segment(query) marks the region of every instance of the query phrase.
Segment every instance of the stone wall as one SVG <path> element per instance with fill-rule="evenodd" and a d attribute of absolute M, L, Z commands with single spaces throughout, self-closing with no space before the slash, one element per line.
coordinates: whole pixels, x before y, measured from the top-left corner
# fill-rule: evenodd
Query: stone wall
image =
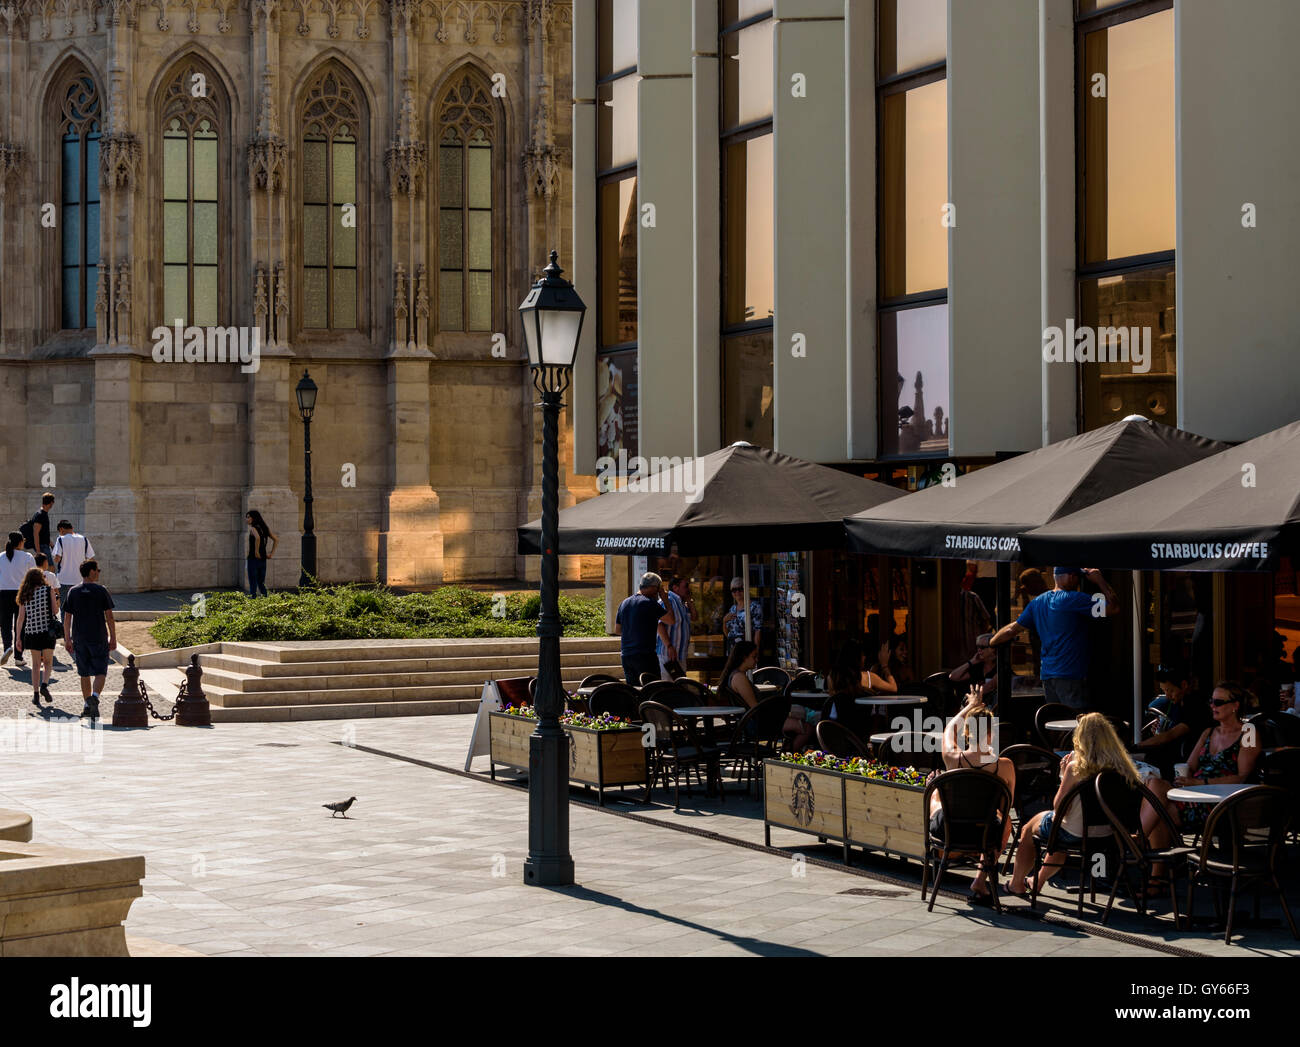
<path fill-rule="evenodd" d="M 303 488 L 303 430 L 292 391 L 306 369 L 321 390 L 311 433 L 319 576 L 325 581 L 383 581 L 404 585 L 517 576 L 528 568 L 514 553 L 514 530 L 537 500 L 539 423 L 515 311 L 552 247 L 568 256 L 572 237 L 570 178 L 571 18 L 566 0 L 510 0 L 480 5 L 408 2 L 286 5 L 275 0 L 148 6 L 141 0 L 102 5 L 73 0 L 59 8 L 18 0 L 11 42 L 0 50 L 0 528 L 28 517 L 46 486 L 57 494 L 56 517 L 67 516 L 90 536 L 104 562 L 105 580 L 119 590 L 244 585 L 245 510 L 258 507 L 283 542 L 267 578 L 272 588 L 296 583 Z M 257 329 L 263 355 L 256 374 L 226 363 L 158 363 L 151 354 L 163 300 L 162 107 L 177 70 L 201 70 L 220 109 L 219 324 Z M 326 63 L 360 93 L 357 329 L 322 331 L 304 327 L 302 104 Z M 493 333 L 442 333 L 437 328 L 439 245 L 438 100 L 468 69 L 494 92 Z M 61 199 L 59 86 L 84 73 L 99 92 L 101 138 L 99 268 L 86 297 L 100 296 L 93 327 L 62 330 L 60 230 L 41 225 L 42 205 Z M 567 470 L 566 502 L 594 494 L 593 482 Z M 566 576 L 600 578 L 599 560 L 566 563 Z M 492 353 L 495 332 L 506 334 L 504 355 Z"/>

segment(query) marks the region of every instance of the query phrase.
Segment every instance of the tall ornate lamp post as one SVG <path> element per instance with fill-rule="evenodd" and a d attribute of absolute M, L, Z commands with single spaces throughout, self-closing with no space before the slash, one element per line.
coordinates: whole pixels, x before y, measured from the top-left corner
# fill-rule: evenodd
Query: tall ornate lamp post
<path fill-rule="evenodd" d="M 305 477 L 303 531 L 301 543 L 301 572 L 299 587 L 314 585 L 317 574 L 316 539 L 314 528 L 311 462 L 310 425 L 314 413 L 318 389 L 306 370 L 295 390 L 299 412 L 304 425 Z"/>
<path fill-rule="evenodd" d="M 557 253 L 553 251 L 542 279 L 537 282 L 520 309 L 534 383 L 542 397 L 543 427 L 540 601 L 538 678 L 534 703 L 539 725 L 530 739 L 529 782 L 529 855 L 524 868 L 525 885 L 558 886 L 574 884 L 574 864 L 569 852 L 568 739 L 559 723 L 565 700 L 560 663 L 561 624 L 558 606 L 559 570 L 558 544 L 559 456 L 559 421 L 563 393 L 569 386 L 586 310 L 572 284 L 562 278 Z"/>

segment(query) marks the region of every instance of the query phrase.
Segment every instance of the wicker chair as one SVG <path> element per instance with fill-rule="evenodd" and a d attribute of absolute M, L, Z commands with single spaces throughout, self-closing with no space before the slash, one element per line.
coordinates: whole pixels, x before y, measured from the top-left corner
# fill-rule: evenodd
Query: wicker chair
<path fill-rule="evenodd" d="M 675 810 L 680 810 L 681 780 L 685 775 L 688 799 L 690 795 L 690 770 L 702 767 L 720 786 L 719 751 L 700 744 L 691 731 L 690 724 L 667 706 L 653 700 L 641 703 L 638 716 L 654 730 L 654 743 L 650 750 L 651 764 L 647 794 L 649 798 L 654 781 L 662 780 L 666 788 L 669 773 L 673 781 Z"/>
<path fill-rule="evenodd" d="M 638 691 L 622 683 L 608 683 L 598 686 L 588 699 L 588 704 L 593 716 L 600 716 L 607 713 L 630 722 L 639 722 L 639 709 L 642 699 Z"/>
<path fill-rule="evenodd" d="M 945 872 L 954 865 L 983 866 L 988 870 L 992 904 L 1000 912 L 998 870 L 1002 834 L 1011 801 L 1011 794 L 1005 783 L 994 774 L 973 769 L 948 771 L 934 778 L 925 788 L 921 810 L 929 812 L 932 793 L 938 793 L 942 812 L 942 833 L 934 834 L 927 825 L 921 897 L 925 901 L 933 863 L 937 860 L 938 866 L 928 907 L 932 911 Z"/>
<path fill-rule="evenodd" d="M 850 730 L 836 721 L 822 720 L 816 724 L 816 741 L 819 749 L 842 759 L 852 759 L 856 757 L 865 757 L 869 755 L 869 746 Z"/>
<path fill-rule="evenodd" d="M 768 666 L 755 670 L 751 681 L 756 684 L 770 684 L 779 686 L 784 689 L 790 681 L 790 674 L 778 667 Z"/>
<path fill-rule="evenodd" d="M 1048 731 L 1045 726 L 1047 722 L 1062 720 L 1077 719 L 1078 711 L 1060 703 L 1046 703 L 1038 708 L 1034 716 L 1034 724 L 1035 732 L 1044 748 L 1054 751 L 1065 748 L 1073 732 Z"/>

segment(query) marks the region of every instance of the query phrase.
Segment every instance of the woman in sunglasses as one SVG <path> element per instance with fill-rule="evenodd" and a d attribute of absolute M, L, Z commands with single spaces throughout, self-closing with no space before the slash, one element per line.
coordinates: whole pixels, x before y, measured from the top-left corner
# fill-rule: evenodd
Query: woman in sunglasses
<path fill-rule="evenodd" d="M 1150 782 L 1150 788 L 1166 806 L 1175 823 L 1187 831 L 1200 832 L 1212 806 L 1203 804 L 1186 804 L 1167 801 L 1167 794 L 1171 788 L 1201 785 L 1243 784 L 1254 772 L 1261 750 L 1256 733 L 1241 718 L 1247 713 L 1252 695 L 1241 684 L 1223 681 L 1215 686 L 1209 705 L 1214 725 L 1202 733 L 1189 758 L 1187 776 L 1176 777 L 1171 785 L 1161 781 Z M 1143 823 L 1155 847 L 1168 846 L 1172 841 L 1160 838 L 1167 835 L 1156 812 L 1144 808 Z"/>

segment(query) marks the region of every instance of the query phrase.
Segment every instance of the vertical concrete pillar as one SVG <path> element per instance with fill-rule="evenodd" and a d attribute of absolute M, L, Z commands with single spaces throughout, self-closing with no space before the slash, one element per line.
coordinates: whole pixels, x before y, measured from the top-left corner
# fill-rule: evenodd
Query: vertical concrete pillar
<path fill-rule="evenodd" d="M 694 363 L 691 393 L 694 427 L 694 454 L 701 457 L 721 448 L 722 361 L 721 356 L 721 165 L 719 101 L 721 88 L 720 75 L 718 5 L 714 0 L 694 0 L 693 106 L 694 246 Z"/>
<path fill-rule="evenodd" d="M 1039 169 L 1039 38 L 1037 9 L 1023 0 L 984 0 L 980 4 L 949 0 L 948 116 L 950 201 L 955 207 L 955 225 L 949 233 L 949 327 L 952 454 L 974 457 L 1032 449 L 1041 445 L 1042 345 L 1040 285 L 1041 223 Z M 989 410 L 991 404 L 1014 404 L 1015 410 Z"/>
<path fill-rule="evenodd" d="M 299 424 L 294 390 L 301 375 L 294 367 L 290 352 L 282 348 L 263 348 L 259 370 L 248 379 L 249 486 L 244 496 L 242 510 L 258 509 L 280 540 L 279 550 L 267 563 L 267 589 L 288 588 L 298 584 L 301 569 L 299 536 L 302 519 L 302 505 L 291 484 L 293 469 L 301 473 L 302 463 L 293 461 L 290 449 L 290 425 Z M 237 562 L 236 576 L 242 588 L 248 586 L 243 562 L 248 548 L 242 516 L 239 522 L 241 540 L 231 553 Z"/>
<path fill-rule="evenodd" d="M 566 268 L 587 305 L 588 312 L 582 335 L 570 394 L 575 472 L 594 475 L 597 445 L 595 354 L 597 341 L 597 249 L 596 126 L 597 0 L 573 0 L 573 147 L 573 233 L 572 256 Z"/>
<path fill-rule="evenodd" d="M 1068 320 L 1077 320 L 1076 161 L 1074 0 L 1039 0 L 1038 23 L 1039 89 L 1039 184 L 1041 215 L 1041 326 L 1065 329 Z M 1078 373 L 1077 366 L 1044 362 L 1042 366 L 1042 442 L 1044 446 L 1078 434 Z"/>
<path fill-rule="evenodd" d="M 1295 246 L 1300 229 L 1300 197 L 1296 192 L 1296 100 L 1300 95 L 1300 68 L 1295 61 L 1294 42 L 1300 35 L 1300 6 L 1289 0 L 1255 0 L 1243 7 L 1202 0 L 1181 0 L 1175 6 L 1177 141 L 1177 230 L 1178 417 L 1182 428 L 1216 439 L 1240 442 L 1296 420 Z"/>
<path fill-rule="evenodd" d="M 443 577 L 443 537 L 441 528 L 439 497 L 430 484 L 430 355 L 427 350 L 409 350 L 393 353 L 388 362 L 387 398 L 391 489 L 386 499 L 379 542 L 379 574 L 389 585 L 420 586 L 441 584 Z"/>
<path fill-rule="evenodd" d="M 695 207 L 694 173 L 691 158 L 694 148 L 692 53 L 694 37 L 691 0 L 659 0 L 639 4 L 639 170 L 638 193 L 643 219 L 639 234 L 639 453 L 644 456 L 689 456 L 695 453 L 695 415 L 688 391 L 694 372 L 695 321 L 691 313 L 695 298 Z M 644 217 L 648 206 L 654 209 L 652 225 Z"/>
<path fill-rule="evenodd" d="M 876 27 L 874 5 L 844 0 L 845 132 L 845 331 L 844 384 L 847 406 L 846 457 L 850 460 L 873 460 L 878 452 L 878 337 L 876 63 Z"/>
<path fill-rule="evenodd" d="M 774 165 L 775 230 L 774 449 L 814 461 L 843 459 L 846 447 L 848 404 L 840 394 L 845 374 L 846 318 L 845 244 L 846 210 L 846 89 L 844 0 L 775 0 Z"/>

